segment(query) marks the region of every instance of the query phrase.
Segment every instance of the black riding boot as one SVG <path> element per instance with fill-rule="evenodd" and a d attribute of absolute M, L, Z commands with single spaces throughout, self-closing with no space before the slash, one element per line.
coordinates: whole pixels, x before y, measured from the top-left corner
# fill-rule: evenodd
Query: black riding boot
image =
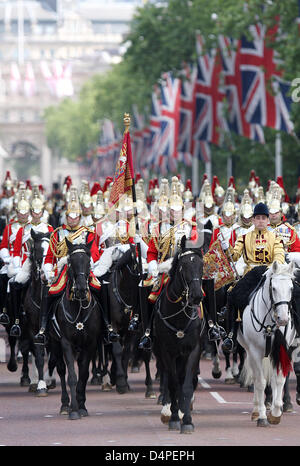
<path fill-rule="evenodd" d="M 228 323 L 228 327 L 230 330 L 227 336 L 224 340 L 222 346 L 223 351 L 229 353 L 233 352 L 236 346 L 237 336 L 238 327 L 241 320 L 241 312 L 237 311 L 232 300 L 230 293 L 229 293 L 226 306 L 227 312 Z"/>
<path fill-rule="evenodd" d="M 49 294 L 49 287 L 46 285 L 44 285 L 42 291 L 42 296 L 40 312 L 40 329 L 38 333 L 34 337 L 34 344 L 45 345 L 46 343 L 46 337 L 45 333 L 48 321 L 48 317 L 50 308 L 54 298 L 50 295 Z"/>
<path fill-rule="evenodd" d="M 153 287 L 144 287 L 143 290 L 144 293 L 142 303 L 146 308 L 141 310 L 142 321 L 142 325 L 144 334 L 140 340 L 138 347 L 138 349 L 146 351 L 152 351 L 152 341 L 150 336 L 151 332 L 152 321 L 154 316 L 154 304 L 148 301 L 148 297 Z"/>
<path fill-rule="evenodd" d="M 109 313 L 109 303 L 108 284 L 102 282 L 101 285 L 101 290 L 98 298 L 100 302 L 102 311 L 102 316 L 106 327 L 107 333 L 107 343 L 113 343 L 119 341 L 120 337 L 120 335 L 115 331 L 114 331 L 112 326 L 110 322 Z"/>
<path fill-rule="evenodd" d="M 10 285 L 10 290 L 12 307 L 14 318 L 14 323 L 11 328 L 10 331 L 10 336 L 12 336 L 18 338 L 21 336 L 21 329 L 19 324 L 20 322 L 20 315 L 21 301 L 22 291 L 23 285 L 17 282 L 12 282 Z"/>
<path fill-rule="evenodd" d="M 204 303 L 205 305 L 205 311 L 206 309 L 205 315 L 208 327 L 208 337 L 210 341 L 214 341 L 219 340 L 227 335 L 224 329 L 216 323 L 216 303 L 214 285 L 214 279 L 210 279 L 208 280 L 203 280 L 203 289 L 205 293 Z"/>
<path fill-rule="evenodd" d="M 4 325 L 8 325 L 10 321 L 9 317 L 7 313 L 6 305 L 7 295 L 7 288 L 8 278 L 7 274 L 0 274 L 0 324 Z"/>

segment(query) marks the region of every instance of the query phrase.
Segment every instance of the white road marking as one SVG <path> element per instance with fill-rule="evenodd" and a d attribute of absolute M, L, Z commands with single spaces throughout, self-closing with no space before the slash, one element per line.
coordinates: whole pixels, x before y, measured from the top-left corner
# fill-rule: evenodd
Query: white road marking
<path fill-rule="evenodd" d="M 210 389 L 211 387 L 206 381 L 199 376 L 198 375 L 198 380 L 203 388 Z"/>
<path fill-rule="evenodd" d="M 223 397 L 216 392 L 210 392 L 210 393 L 218 402 L 222 404 L 227 403 L 223 398 Z"/>

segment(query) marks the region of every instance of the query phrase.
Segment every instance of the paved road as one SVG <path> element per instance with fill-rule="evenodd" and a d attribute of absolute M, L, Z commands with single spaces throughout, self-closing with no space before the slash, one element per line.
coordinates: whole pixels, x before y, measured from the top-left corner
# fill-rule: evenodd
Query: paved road
<path fill-rule="evenodd" d="M 224 370 L 221 379 L 213 379 L 211 373 L 212 361 L 202 360 L 199 386 L 197 390 L 193 413 L 194 433 L 190 435 L 184 435 L 171 431 L 160 420 L 160 407 L 155 399 L 145 399 L 145 390 L 144 383 L 145 373 L 143 368 L 137 373 L 129 373 L 129 379 L 131 390 L 128 394 L 121 395 L 116 393 L 115 389 L 109 392 L 102 392 L 99 386 L 88 386 L 86 405 L 90 416 L 73 422 L 59 415 L 60 401 L 60 386 L 49 392 L 49 396 L 45 398 L 37 398 L 25 388 L 19 385 L 21 365 L 15 373 L 9 373 L 4 362 L 0 363 L 0 444 L 8 446 L 105 446 L 109 449 L 124 446 L 129 448 L 134 446 L 179 447 L 206 446 L 272 446 L 300 445 L 300 408 L 295 401 L 296 375 L 292 374 L 290 383 L 293 406 L 293 412 L 284 414 L 279 425 L 266 428 L 259 428 L 250 419 L 253 394 L 242 388 L 237 384 L 227 386 L 224 381 Z M 153 361 L 151 374 L 155 375 L 155 366 Z M 158 382 L 153 384 L 158 394 Z M 221 364 L 223 370 L 226 364 L 222 359 Z"/>

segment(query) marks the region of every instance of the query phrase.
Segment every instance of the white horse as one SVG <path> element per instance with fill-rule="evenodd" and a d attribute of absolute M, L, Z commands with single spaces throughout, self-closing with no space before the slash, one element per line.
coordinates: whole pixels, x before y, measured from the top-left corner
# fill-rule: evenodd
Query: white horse
<path fill-rule="evenodd" d="M 243 312 L 242 327 L 238 333 L 238 340 L 245 349 L 247 354 L 245 365 L 246 378 L 245 382 L 249 384 L 249 376 L 253 376 L 254 390 L 254 404 L 251 419 L 257 421 L 257 426 L 266 426 L 279 423 L 282 413 L 282 399 L 283 389 L 287 373 L 291 369 L 290 362 L 285 349 L 290 347 L 296 336 L 295 327 L 291 325 L 290 304 L 293 289 L 294 263 L 280 265 L 275 261 L 265 273 L 265 281 L 251 297 L 249 303 Z M 271 383 L 273 399 L 271 409 L 267 416 L 265 404 L 265 396 L 264 391 L 267 383 Z"/>

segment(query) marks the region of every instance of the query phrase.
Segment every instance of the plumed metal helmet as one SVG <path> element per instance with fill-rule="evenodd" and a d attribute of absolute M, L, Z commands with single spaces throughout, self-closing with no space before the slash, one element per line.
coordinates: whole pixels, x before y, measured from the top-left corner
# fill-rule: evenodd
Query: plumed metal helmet
<path fill-rule="evenodd" d="M 38 214 L 39 213 L 44 210 L 44 203 L 40 196 L 39 186 L 38 185 L 34 185 L 32 191 L 32 195 L 30 207 L 33 212 Z"/>
<path fill-rule="evenodd" d="M 199 201 L 204 203 L 204 208 L 209 209 L 211 209 L 215 204 L 213 197 L 210 182 L 207 180 L 209 179 L 205 179 L 203 183 L 199 197 Z"/>
<path fill-rule="evenodd" d="M 258 215 L 266 215 L 268 218 L 269 214 L 269 211 L 268 206 L 264 203 L 261 202 L 255 205 L 253 215 L 254 217 Z"/>
<path fill-rule="evenodd" d="M 105 214 L 105 209 L 103 197 L 103 192 L 100 190 L 99 190 L 96 195 L 97 196 L 95 206 L 94 204 L 93 210 L 93 214 L 92 214 L 94 218 L 98 219 L 102 218 Z"/>
<path fill-rule="evenodd" d="M 68 216 L 72 218 L 75 218 L 81 215 L 81 209 L 77 191 L 76 187 L 72 186 L 70 190 L 70 200 L 68 203 L 66 212 L 66 216 Z"/>
<path fill-rule="evenodd" d="M 170 209 L 177 211 L 182 210 L 183 206 L 183 202 L 181 193 L 181 189 L 179 180 L 177 176 L 173 176 L 172 178 L 171 187 L 171 193 L 169 202 L 170 206 Z"/>
<path fill-rule="evenodd" d="M 158 206 L 161 211 L 165 212 L 168 210 L 169 204 L 169 200 L 170 192 L 169 183 L 167 178 L 163 178 L 162 180 L 161 178 L 161 184 L 160 189 L 158 202 Z"/>
<path fill-rule="evenodd" d="M 273 214 L 274 213 L 280 212 L 282 209 L 281 205 L 282 193 L 282 188 L 276 183 L 275 183 L 272 188 L 271 196 L 268 203 L 269 212 Z"/>
<path fill-rule="evenodd" d="M 191 181 L 189 178 L 186 182 L 185 191 L 183 193 L 183 199 L 185 203 L 188 202 L 192 202 L 194 197 L 193 197 Z"/>
<path fill-rule="evenodd" d="M 29 213 L 30 209 L 30 205 L 26 198 L 26 192 L 25 187 L 22 187 L 19 191 L 18 196 L 18 200 L 16 208 L 17 212 L 23 215 Z"/>
<path fill-rule="evenodd" d="M 6 174 L 4 181 L 2 186 L 3 188 L 8 190 L 13 189 L 13 180 L 12 182 L 10 171 L 7 171 Z"/>
<path fill-rule="evenodd" d="M 244 218 L 247 219 L 251 218 L 253 216 L 253 212 L 252 201 L 248 189 L 245 189 L 241 203 L 239 214 L 239 216 Z"/>
<path fill-rule="evenodd" d="M 233 187 L 234 186 L 229 186 L 227 189 L 225 197 L 224 202 L 222 209 L 222 214 L 224 214 L 228 217 L 236 213 L 236 211 L 234 201 L 235 191 Z"/>

